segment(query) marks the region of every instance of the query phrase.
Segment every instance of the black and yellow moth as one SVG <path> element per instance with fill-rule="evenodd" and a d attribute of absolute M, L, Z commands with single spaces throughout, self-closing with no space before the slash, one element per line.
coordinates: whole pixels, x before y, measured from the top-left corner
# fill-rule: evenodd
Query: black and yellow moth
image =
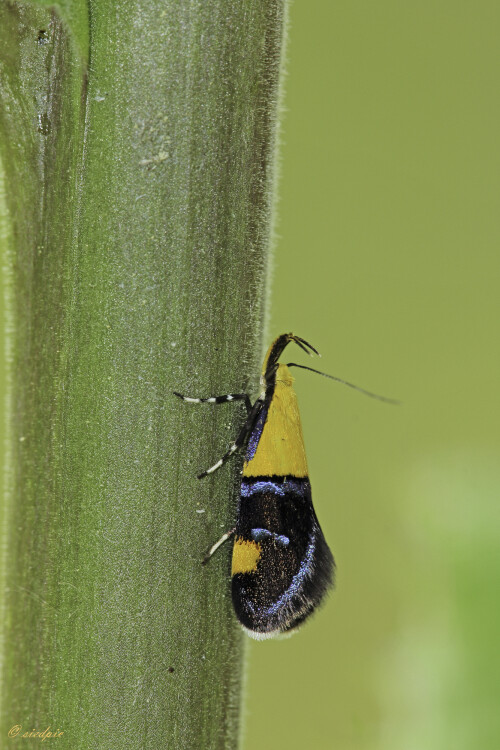
<path fill-rule="evenodd" d="M 229 531 L 212 547 L 204 561 L 208 559 L 224 541 L 234 536 L 232 560 L 232 601 L 237 618 L 244 629 L 251 637 L 260 640 L 294 632 L 318 606 L 327 591 L 334 583 L 335 563 L 318 521 L 313 505 L 299 411 L 289 367 L 300 367 L 336 380 L 368 395 L 386 401 L 391 401 L 340 379 L 295 363 L 281 364 L 279 358 L 288 344 L 293 341 L 307 353 L 319 353 L 307 341 L 291 333 L 280 335 L 272 344 L 265 357 L 261 377 L 261 392 L 253 406 L 247 393 L 236 393 L 206 398 L 190 398 L 175 392 L 184 401 L 196 403 L 220 403 L 243 400 L 247 408 L 247 418 L 233 444 L 222 458 L 210 468 L 200 474 L 199 479 L 214 472 L 239 450 L 244 448 L 245 454 L 235 527 Z"/>

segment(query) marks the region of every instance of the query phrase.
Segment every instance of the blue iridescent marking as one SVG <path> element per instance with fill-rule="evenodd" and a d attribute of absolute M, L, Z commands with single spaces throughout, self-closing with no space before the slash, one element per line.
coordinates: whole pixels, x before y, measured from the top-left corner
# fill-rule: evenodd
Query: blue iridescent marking
<path fill-rule="evenodd" d="M 249 483 L 243 481 L 241 487 L 241 497 L 249 497 L 258 493 L 269 492 L 277 495 L 284 496 L 285 492 L 283 485 L 275 483 L 271 481 L 261 481 Z"/>
<path fill-rule="evenodd" d="M 288 546 L 290 541 L 288 537 L 284 535 L 280 535 L 263 528 L 253 528 L 251 531 L 251 536 L 254 541 L 258 542 L 263 540 L 267 538 L 274 538 L 277 543 L 283 546 Z"/>
<path fill-rule="evenodd" d="M 290 585 L 281 597 L 273 604 L 263 611 L 267 614 L 274 614 L 283 608 L 284 605 L 291 601 L 294 596 L 299 593 L 306 578 L 309 576 L 316 546 L 316 535 L 313 531 L 305 556 L 300 565 L 298 573 L 294 576 Z"/>
<path fill-rule="evenodd" d="M 247 445 L 246 460 L 248 462 L 252 460 L 255 454 L 267 417 L 268 407 L 264 406 L 261 411 L 251 434 Z"/>
<path fill-rule="evenodd" d="M 252 482 L 250 478 L 242 481 L 240 493 L 242 497 L 249 497 L 255 494 L 267 492 L 275 495 L 284 496 L 288 493 L 303 495 L 306 488 L 309 489 L 309 484 L 308 480 L 299 480 L 287 479 L 283 482 L 263 481 Z"/>

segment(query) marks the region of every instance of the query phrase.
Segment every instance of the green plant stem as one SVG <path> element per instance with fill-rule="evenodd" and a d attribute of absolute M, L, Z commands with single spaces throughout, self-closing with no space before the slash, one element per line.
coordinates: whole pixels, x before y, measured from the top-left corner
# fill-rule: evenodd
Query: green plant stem
<path fill-rule="evenodd" d="M 243 641 L 230 606 L 230 549 L 223 549 L 205 569 L 199 564 L 206 550 L 234 521 L 239 461 L 199 483 L 195 475 L 223 454 L 243 417 L 241 405 L 189 407 L 172 397 L 173 389 L 203 396 L 255 387 L 261 353 L 268 262 L 274 154 L 284 0 L 179 0 L 90 0 L 87 15 L 87 2 L 61 3 L 62 15 L 39 4 L 5 3 L 0 9 L 0 153 L 5 189 L 2 223 L 4 299 L 14 327 L 5 332 L 10 383 L 9 444 L 3 541 L 6 587 L 3 604 L 2 739 L 11 727 L 63 730 L 60 748 L 233 748 L 237 744 Z"/>

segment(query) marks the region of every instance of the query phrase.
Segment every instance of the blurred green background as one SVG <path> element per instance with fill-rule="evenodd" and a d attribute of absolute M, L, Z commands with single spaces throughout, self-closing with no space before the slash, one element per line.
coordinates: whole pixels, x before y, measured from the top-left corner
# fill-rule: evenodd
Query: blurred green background
<path fill-rule="evenodd" d="M 320 611 L 295 637 L 284 641 L 249 644 L 244 748 L 372 750 L 498 749 L 500 745 L 500 544 L 500 398 L 499 394 L 500 240 L 500 4 L 493 2 L 336 2 L 295 0 L 291 10 L 275 260 L 268 337 L 291 330 L 312 342 L 324 355 L 315 365 L 296 350 L 289 357 L 403 401 L 400 407 L 386 406 L 310 373 L 295 371 L 316 510 L 339 567 L 337 589 Z"/>

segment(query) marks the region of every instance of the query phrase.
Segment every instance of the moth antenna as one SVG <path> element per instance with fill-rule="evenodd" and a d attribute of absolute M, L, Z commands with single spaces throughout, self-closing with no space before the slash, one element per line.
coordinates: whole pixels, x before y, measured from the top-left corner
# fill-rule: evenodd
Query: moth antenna
<path fill-rule="evenodd" d="M 369 397 L 394 405 L 400 405 L 402 401 L 382 396 L 369 391 L 341 378 L 334 376 L 325 373 L 309 367 L 295 363 L 288 363 L 287 367 L 298 367 L 316 373 L 345 385 Z"/>

